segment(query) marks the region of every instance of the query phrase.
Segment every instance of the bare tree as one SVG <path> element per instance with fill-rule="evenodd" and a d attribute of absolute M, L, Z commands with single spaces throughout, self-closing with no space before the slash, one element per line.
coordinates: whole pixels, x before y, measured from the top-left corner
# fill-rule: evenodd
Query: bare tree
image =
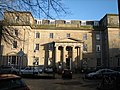
<path fill-rule="evenodd" d="M 6 44 L 13 44 L 13 42 L 15 39 L 21 41 L 21 39 L 24 43 L 24 39 L 23 41 L 18 35 L 17 37 L 14 33 L 13 35 L 13 29 L 15 33 L 16 31 L 16 29 L 14 27 L 13 28 L 11 24 L 9 24 L 4 16 L 4 12 L 14 11 L 12 12 L 17 11 L 15 12 L 24 11 L 31 12 L 35 18 L 36 15 L 39 19 L 40 18 L 44 16 L 46 18 L 47 16 L 47 19 L 55 19 L 55 14 L 58 17 L 62 15 L 60 14 L 65 14 L 67 13 L 65 9 L 65 7 L 63 7 L 62 2 L 62 0 L 0 0 L 0 20 L 3 15 L 3 18 L 5 19 L 1 20 L 0 21 L 0 60 L 2 56 L 2 53 L 3 49 L 2 51 L 1 41 L 2 39 L 5 43 L 6 41 Z M 53 67 L 55 68 L 55 60 L 53 61 L 54 65 Z M 52 75 L 55 76 L 55 73 Z"/>
<path fill-rule="evenodd" d="M 62 14 L 60 13 L 64 14 L 62 13 L 66 14 L 65 7 L 63 7 L 64 5 L 62 4 L 62 0 L 0 0 L 0 12 L 3 16 L 3 12 L 6 11 L 29 11 L 33 13 L 33 14 L 38 16 L 43 15 L 48 17 L 49 18 L 53 18 L 53 17 L 52 14 L 54 14 L 55 14 L 58 16 Z M 51 15 L 51 11 L 52 13 Z"/>
<path fill-rule="evenodd" d="M 59 17 L 59 15 L 64 14 L 66 14 L 65 8 L 63 7 L 64 5 L 62 4 L 62 0 L 0 0 L 0 15 L 1 17 L 5 15 L 4 14 L 4 12 L 9 11 L 24 11 L 31 12 L 33 15 L 38 17 L 41 18 L 41 16 L 47 17 L 47 19 L 50 18 L 50 19 L 54 19 L 53 15 L 55 15 Z M 9 44 L 11 44 L 12 40 L 16 38 L 17 39 L 21 40 L 20 38 L 13 35 L 13 31 L 11 31 L 15 29 L 7 27 L 10 25 L 6 25 L 6 27 L 2 27 L 5 26 L 5 22 L 6 22 L 4 17 L 3 18 L 4 18 L 3 22 L 1 19 L 0 24 L 0 42 L 1 44 L 1 39 L 8 43 Z"/>

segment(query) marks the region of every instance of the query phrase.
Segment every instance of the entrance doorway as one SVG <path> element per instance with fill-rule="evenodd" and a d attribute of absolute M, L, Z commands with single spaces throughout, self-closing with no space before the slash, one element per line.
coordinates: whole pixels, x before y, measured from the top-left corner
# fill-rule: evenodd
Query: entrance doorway
<path fill-rule="evenodd" d="M 71 65 L 72 55 L 73 50 L 72 52 L 72 47 L 71 46 L 67 46 L 66 49 L 68 57 L 66 59 L 66 67 L 67 69 L 71 69 Z"/>
<path fill-rule="evenodd" d="M 66 58 L 66 68 L 71 70 L 72 68 L 72 63 L 71 60 L 72 62 L 71 58 Z"/>
<path fill-rule="evenodd" d="M 66 68 L 69 69 L 70 69 L 70 58 L 66 58 Z"/>

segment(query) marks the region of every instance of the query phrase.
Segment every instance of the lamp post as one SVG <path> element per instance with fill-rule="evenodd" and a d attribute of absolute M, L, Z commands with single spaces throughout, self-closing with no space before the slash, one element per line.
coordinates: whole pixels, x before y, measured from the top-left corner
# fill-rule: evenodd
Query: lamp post
<path fill-rule="evenodd" d="M 20 60 L 19 63 L 19 75 L 21 75 L 21 65 L 22 61 L 21 63 L 22 59 L 23 55 L 24 57 L 24 53 L 21 48 L 20 51 L 16 54 L 18 55 L 20 59 L 18 60 Z"/>
<path fill-rule="evenodd" d="M 55 64 L 56 60 L 55 61 L 56 57 L 56 51 L 55 42 L 53 42 L 53 52 L 52 56 L 53 62 L 52 61 L 53 65 L 53 78 L 55 78 L 55 74 L 56 62 Z"/>
<path fill-rule="evenodd" d="M 33 56 L 33 74 L 34 76 L 34 72 L 35 64 L 35 56 Z"/>
<path fill-rule="evenodd" d="M 34 76 L 34 72 L 36 61 L 36 59 L 35 54 L 36 50 L 34 50 L 33 62 L 33 74 Z"/>

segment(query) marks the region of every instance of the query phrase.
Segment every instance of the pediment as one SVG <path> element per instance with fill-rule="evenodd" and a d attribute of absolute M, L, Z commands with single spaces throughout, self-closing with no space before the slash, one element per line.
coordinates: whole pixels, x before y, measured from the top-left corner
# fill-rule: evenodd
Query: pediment
<path fill-rule="evenodd" d="M 17 55 L 17 52 L 10 52 L 8 53 L 6 54 L 8 55 Z"/>
<path fill-rule="evenodd" d="M 73 38 L 65 38 L 61 39 L 50 42 L 40 45 L 42 46 L 47 45 L 53 43 L 84 43 L 82 42 L 84 41 Z"/>
<path fill-rule="evenodd" d="M 63 38 L 65 39 L 61 39 L 55 42 L 72 42 L 70 43 L 74 42 L 72 43 L 77 42 L 82 42 L 82 41 L 77 39 L 71 38 Z"/>

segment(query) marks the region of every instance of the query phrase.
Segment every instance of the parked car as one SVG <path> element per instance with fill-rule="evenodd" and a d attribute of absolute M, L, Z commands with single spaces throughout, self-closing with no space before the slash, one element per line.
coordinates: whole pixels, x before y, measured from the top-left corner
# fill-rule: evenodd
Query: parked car
<path fill-rule="evenodd" d="M 62 78 L 65 79 L 72 79 L 72 71 L 69 69 L 64 69 L 62 72 Z"/>
<path fill-rule="evenodd" d="M 0 90 L 30 90 L 27 85 L 23 82 L 21 77 L 13 74 L 1 74 L 0 77 Z"/>
<path fill-rule="evenodd" d="M 11 73 L 15 74 L 18 74 L 18 70 L 15 68 L 11 66 L 3 66 L 1 67 L 0 68 L 0 73 L 7 74 L 13 74 Z"/>
<path fill-rule="evenodd" d="M 43 72 L 43 67 L 35 66 L 34 68 L 38 70 L 41 75 Z"/>
<path fill-rule="evenodd" d="M 21 74 L 24 75 L 39 75 L 40 71 L 39 73 L 39 70 L 33 67 L 26 67 L 26 68 L 21 70 Z"/>
<path fill-rule="evenodd" d="M 44 72 L 45 73 L 49 73 L 47 74 L 53 73 L 53 68 L 49 66 L 47 67 L 45 67 Z"/>
<path fill-rule="evenodd" d="M 97 70 L 97 71 L 86 74 L 85 73 L 85 78 L 92 79 L 100 79 L 104 76 L 102 75 L 116 75 L 120 74 L 120 72 L 110 69 L 101 69 Z"/>

